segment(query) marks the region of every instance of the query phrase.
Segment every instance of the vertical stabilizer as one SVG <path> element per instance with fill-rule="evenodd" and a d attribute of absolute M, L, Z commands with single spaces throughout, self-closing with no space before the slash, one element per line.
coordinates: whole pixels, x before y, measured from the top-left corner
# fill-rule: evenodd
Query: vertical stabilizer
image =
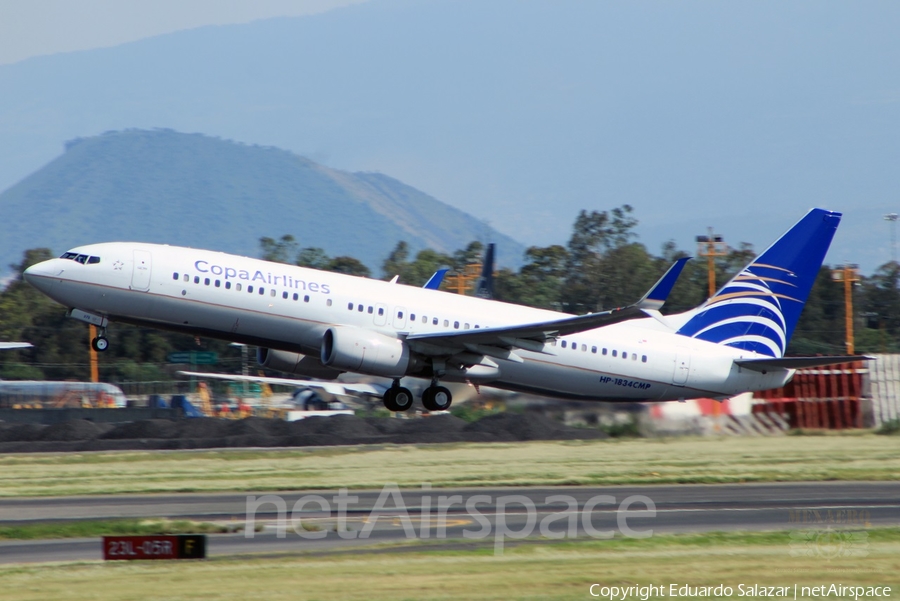
<path fill-rule="evenodd" d="M 841 218 L 841 214 L 821 209 L 812 209 L 801 220 L 701 306 L 680 330 L 678 334 L 755 352 L 772 357 L 782 357 L 819 271 Z"/>

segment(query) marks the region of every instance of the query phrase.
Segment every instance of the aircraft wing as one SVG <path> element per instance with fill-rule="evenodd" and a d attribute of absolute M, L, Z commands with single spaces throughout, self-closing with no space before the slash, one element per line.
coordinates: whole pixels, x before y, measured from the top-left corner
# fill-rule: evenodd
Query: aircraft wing
<path fill-rule="evenodd" d="M 662 307 L 680 274 L 688 258 L 683 258 L 676 261 L 638 302 L 628 307 L 545 322 L 472 330 L 409 335 L 406 340 L 412 347 L 426 355 L 449 355 L 467 351 L 515 361 L 522 361 L 510 349 L 517 348 L 548 354 L 555 354 L 544 347 L 545 343 L 562 336 L 602 327 L 625 321 L 648 317 L 646 310 L 657 310 Z"/>
<path fill-rule="evenodd" d="M 427 355 L 452 354 L 466 350 L 496 356 L 491 352 L 484 353 L 485 347 L 497 347 L 508 350 L 515 348 L 547 353 L 544 344 L 561 336 L 598 328 L 629 320 L 646 317 L 646 313 L 636 305 L 625 308 L 551 321 L 483 329 L 410 335 L 405 340 L 413 347 Z"/>
<path fill-rule="evenodd" d="M 0 342 L 0 350 L 8 350 L 32 347 L 32 344 L 25 342 Z"/>
<path fill-rule="evenodd" d="M 854 355 L 852 356 L 819 356 L 797 357 L 744 359 L 735 359 L 734 363 L 743 368 L 761 372 L 776 369 L 798 369 L 824 366 L 859 361 L 873 361 L 876 357 Z"/>
<path fill-rule="evenodd" d="M 211 373 L 184 371 L 177 371 L 178 374 L 204 378 L 218 379 L 243 382 L 250 382 L 289 386 L 301 388 L 317 388 L 334 395 L 348 396 L 354 393 L 381 396 L 385 390 L 370 384 L 357 384 L 294 379 L 259 376 L 249 376 L 215 373 Z"/>

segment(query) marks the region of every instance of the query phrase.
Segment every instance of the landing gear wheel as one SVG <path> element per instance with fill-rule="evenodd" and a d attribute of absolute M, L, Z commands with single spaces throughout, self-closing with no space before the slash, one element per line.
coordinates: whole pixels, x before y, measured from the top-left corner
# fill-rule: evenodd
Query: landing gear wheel
<path fill-rule="evenodd" d="M 443 411 L 448 410 L 452 402 L 452 396 L 449 390 L 442 386 L 437 386 L 433 385 L 425 389 L 422 396 L 422 401 L 423 405 L 427 410 L 432 412 L 437 411 Z"/>
<path fill-rule="evenodd" d="M 388 389 L 385 393 L 383 399 L 384 404 L 387 409 L 394 412 L 399 412 L 408 410 L 413 405 L 413 395 L 407 388 L 396 386 Z"/>
<path fill-rule="evenodd" d="M 107 350 L 109 346 L 109 341 L 104 337 L 94 337 L 91 342 L 92 349 L 98 352 L 103 352 Z"/>

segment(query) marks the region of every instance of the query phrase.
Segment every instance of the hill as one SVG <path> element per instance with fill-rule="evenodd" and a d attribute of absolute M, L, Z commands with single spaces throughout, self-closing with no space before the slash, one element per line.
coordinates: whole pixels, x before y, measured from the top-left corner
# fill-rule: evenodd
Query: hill
<path fill-rule="evenodd" d="M 393 178 L 377 173 L 351 173 L 329 168 L 285 150 L 241 144 L 197 134 L 187 134 L 166 130 L 130 130 L 68 141 L 64 154 L 0 195 L 0 206 L 9 218 L 0 221 L 0 254 L 9 264 L 18 260 L 24 249 L 45 246 L 58 253 L 76 245 L 91 242 L 132 240 L 207 248 L 258 257 L 260 237 L 292 234 L 302 247 L 318 246 L 332 256 L 347 255 L 356 257 L 380 275 L 380 265 L 399 240 L 406 240 L 414 251 L 426 247 L 449 253 L 474 240 L 496 241 L 503 254 L 500 263 L 517 264 L 522 256 L 523 246 L 471 216 Z"/>

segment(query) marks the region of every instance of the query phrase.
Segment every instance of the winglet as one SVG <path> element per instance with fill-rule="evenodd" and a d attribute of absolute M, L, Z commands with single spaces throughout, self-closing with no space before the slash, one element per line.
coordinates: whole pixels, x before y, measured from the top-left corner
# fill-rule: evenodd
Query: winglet
<path fill-rule="evenodd" d="M 439 289 L 445 275 L 449 270 L 448 268 L 443 268 L 436 271 L 426 283 L 422 288 L 435 290 Z"/>
<path fill-rule="evenodd" d="M 690 257 L 685 257 L 677 260 L 647 293 L 644 297 L 637 302 L 636 306 L 642 309 L 653 310 L 659 310 L 665 303 L 684 267 Z"/>

